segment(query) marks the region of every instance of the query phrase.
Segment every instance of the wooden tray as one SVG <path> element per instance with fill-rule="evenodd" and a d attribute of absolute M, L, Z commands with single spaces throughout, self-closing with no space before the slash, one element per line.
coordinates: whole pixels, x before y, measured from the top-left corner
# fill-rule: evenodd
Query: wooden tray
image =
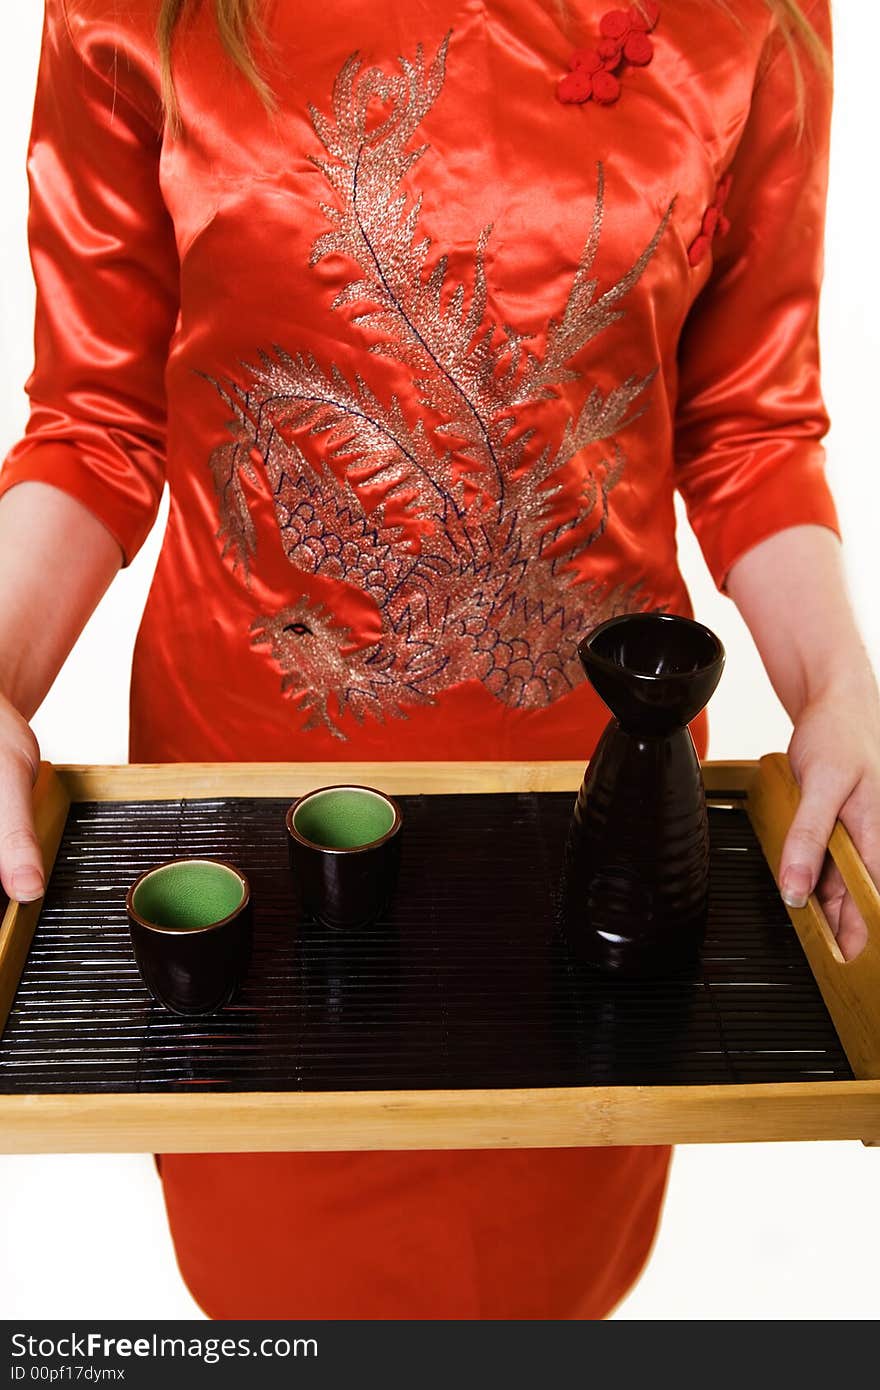
<path fill-rule="evenodd" d="M 34 794 L 38 832 L 52 875 L 44 904 L 8 904 L 0 931 L 0 1152 L 406 1149 L 853 1138 L 880 1142 L 880 900 L 843 827 L 836 827 L 830 848 L 870 928 L 870 942 L 856 961 L 844 963 L 816 901 L 786 914 L 770 877 L 799 796 L 785 758 L 777 753 L 754 763 L 706 763 L 704 771 L 713 821 L 713 902 L 700 978 L 635 985 L 573 974 L 552 926 L 549 880 L 581 764 L 241 764 L 42 768 Z M 136 970 L 124 926 L 124 889 L 136 871 L 178 851 L 234 857 L 259 882 L 255 962 L 241 1001 L 213 1020 L 179 1021 L 150 1002 Z M 294 795 L 342 776 L 403 797 L 407 816 L 405 871 L 390 920 L 352 942 L 298 921 L 279 811 Z M 436 874 L 437 845 L 447 857 Z"/>

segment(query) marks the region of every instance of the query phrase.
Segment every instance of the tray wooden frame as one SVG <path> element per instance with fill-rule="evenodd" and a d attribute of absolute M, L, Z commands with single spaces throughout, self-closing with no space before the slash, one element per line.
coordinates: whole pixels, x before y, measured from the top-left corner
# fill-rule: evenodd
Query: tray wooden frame
<path fill-rule="evenodd" d="M 789 913 L 852 1068 L 854 1081 L 752 1084 L 346 1092 L 38 1094 L 0 1096 L 0 1152 L 182 1152 L 540 1147 L 784 1140 L 855 1139 L 880 1143 L 880 897 L 843 826 L 836 826 L 830 849 L 868 924 L 869 943 L 856 961 L 844 962 L 816 899 Z M 48 870 L 54 862 L 71 801 L 251 796 L 293 797 L 310 788 L 339 780 L 340 764 L 184 764 L 89 766 L 43 764 L 34 791 L 36 826 Z M 582 763 L 382 763 L 346 764 L 345 777 L 399 794 L 574 790 L 584 773 Z M 727 791 L 740 791 L 772 871 L 776 872 L 783 840 L 798 801 L 798 790 L 784 754 L 769 754 L 758 762 L 707 762 L 703 769 L 709 798 Z M 39 916 L 40 904 L 10 903 L 0 925 L 0 1034 L 6 1022 Z"/>

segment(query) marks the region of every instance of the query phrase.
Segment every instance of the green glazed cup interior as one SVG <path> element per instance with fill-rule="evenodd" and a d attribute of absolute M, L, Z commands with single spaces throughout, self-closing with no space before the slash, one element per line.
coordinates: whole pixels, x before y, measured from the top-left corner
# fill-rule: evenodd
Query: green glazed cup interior
<path fill-rule="evenodd" d="M 216 862 L 193 860 L 177 862 L 162 866 L 148 873 L 133 890 L 130 906 L 147 924 L 172 930 L 190 930 L 208 927 L 229 917 L 242 905 L 246 895 L 245 885 L 241 877 L 231 868 Z"/>
<path fill-rule="evenodd" d="M 393 828 L 396 817 L 393 805 L 380 793 L 366 789 L 351 787 L 339 787 L 319 791 L 305 797 L 297 806 L 292 817 L 292 827 L 302 838 L 319 847 L 334 849 L 351 849 L 364 847 L 386 836 Z"/>

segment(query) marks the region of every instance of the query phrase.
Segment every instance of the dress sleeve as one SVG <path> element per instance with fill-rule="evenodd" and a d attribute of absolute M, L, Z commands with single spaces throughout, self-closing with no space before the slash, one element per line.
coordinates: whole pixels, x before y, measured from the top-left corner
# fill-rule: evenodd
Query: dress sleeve
<path fill-rule="evenodd" d="M 113 533 L 128 564 L 148 534 L 159 506 L 165 474 L 165 366 L 178 308 L 179 270 L 173 231 L 159 188 L 160 125 L 148 114 L 146 81 L 119 59 L 128 95 L 113 74 L 113 56 L 91 63 L 71 33 L 62 0 L 47 0 L 28 161 L 30 196 L 29 243 L 36 288 L 35 367 L 26 384 L 31 410 L 24 437 L 10 450 L 0 474 L 0 495 L 22 480 L 39 480 L 56 486 L 82 502 Z"/>
<path fill-rule="evenodd" d="M 831 84 L 803 48 L 799 54 L 805 87 L 806 126 L 798 140 L 795 78 L 791 55 L 777 32 L 773 34 L 755 88 L 749 117 L 730 169 L 730 183 L 721 226 L 710 248 L 706 240 L 691 248 L 692 260 L 704 253 L 714 257 L 713 271 L 688 315 L 679 344 L 676 420 L 676 471 L 688 515 L 716 584 L 723 589 L 730 568 L 744 552 L 776 532 L 800 524 L 822 524 L 839 534 L 836 510 L 825 477 L 824 435 L 829 427 L 820 384 L 818 329 L 819 296 L 823 270 L 825 208 L 828 176 Z M 831 48 L 829 0 L 816 0 L 807 8 L 814 27 Z"/>

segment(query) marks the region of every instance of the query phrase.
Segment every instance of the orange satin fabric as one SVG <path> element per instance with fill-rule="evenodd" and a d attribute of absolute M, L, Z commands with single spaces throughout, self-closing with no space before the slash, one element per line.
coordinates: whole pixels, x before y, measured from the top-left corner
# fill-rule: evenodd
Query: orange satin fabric
<path fill-rule="evenodd" d="M 829 93 L 806 61 L 808 132 L 796 143 L 792 67 L 762 0 L 733 0 L 741 24 L 710 0 L 664 0 L 648 66 L 626 68 L 617 104 L 562 105 L 555 93 L 573 47 L 594 44 L 606 4 L 570 0 L 567 25 L 553 0 L 304 1 L 269 4 L 266 70 L 279 100 L 274 120 L 220 55 L 206 4 L 181 36 L 175 63 L 184 134 L 162 138 L 152 0 L 48 0 L 30 158 L 32 254 L 38 293 L 31 422 L 0 472 L 0 493 L 22 479 L 45 479 L 79 498 L 110 528 L 128 562 L 147 535 L 167 477 L 171 517 L 134 655 L 130 754 L 137 760 L 587 757 L 605 717 L 578 671 L 573 642 L 595 620 L 630 607 L 691 611 L 676 561 L 673 495 L 680 488 L 716 583 L 750 546 L 788 525 L 837 523 L 826 482 L 816 326 L 828 157 Z M 180 1265 L 197 1299 L 215 1316 L 589 1318 L 603 1316 L 626 1290 L 651 1244 L 669 1156 L 666 1149 L 468 1153 L 164 1157 L 162 1174 Z M 729 229 L 695 267 L 687 253 L 727 171 Z M 828 37 L 827 0 L 814 0 L 808 12 Z"/>

